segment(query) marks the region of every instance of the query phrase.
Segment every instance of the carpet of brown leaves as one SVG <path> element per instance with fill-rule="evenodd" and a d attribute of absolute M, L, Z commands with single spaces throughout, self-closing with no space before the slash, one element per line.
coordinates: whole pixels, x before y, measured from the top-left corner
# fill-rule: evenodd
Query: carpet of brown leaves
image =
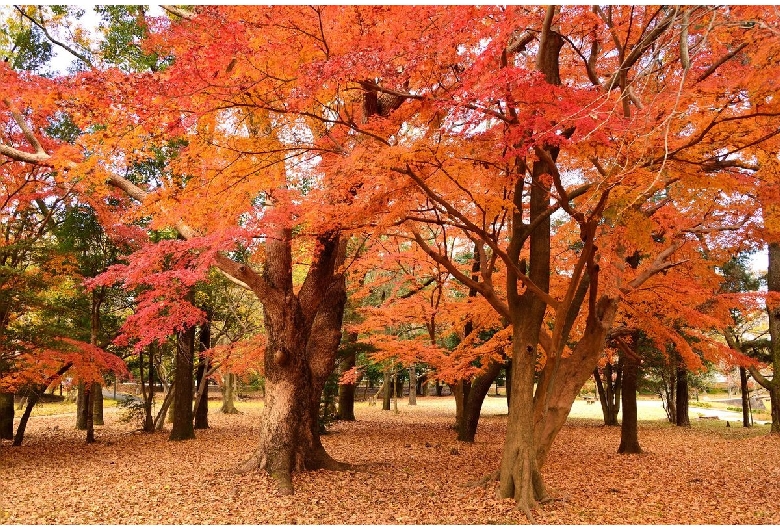
<path fill-rule="evenodd" d="M 210 415 L 211 429 L 197 432 L 197 440 L 168 443 L 167 433 L 143 434 L 116 420 L 116 412 L 106 411 L 107 426 L 97 428 L 98 444 L 85 446 L 82 433 L 73 430 L 73 416 L 33 417 L 23 447 L 0 446 L 0 524 L 191 524 L 195 523 L 292 524 L 380 524 L 527 523 L 525 516 L 514 508 L 512 500 L 496 500 L 493 482 L 486 489 L 465 486 L 497 469 L 507 417 L 495 411 L 506 411 L 503 398 L 488 397 L 476 444 L 458 443 L 450 426 L 455 410 L 451 398 L 421 398 L 417 407 L 402 405 L 400 415 L 360 403 L 355 410 L 359 421 L 335 423 L 322 441 L 333 456 L 356 465 L 357 472 L 303 472 L 294 476 L 295 496 L 277 497 L 265 473 L 235 474 L 234 469 L 251 452 L 257 436 L 259 408 L 248 408 L 239 416 Z M 640 441 L 646 453 L 634 456 L 616 455 L 620 428 L 605 428 L 596 420 L 571 420 L 559 435 L 543 474 L 554 500 L 533 510 L 537 523 L 572 524 L 692 523 L 723 524 L 780 523 L 780 438 L 768 435 L 765 426 L 746 437 L 744 429 L 716 430 L 682 429 L 651 422 L 641 426 Z"/>

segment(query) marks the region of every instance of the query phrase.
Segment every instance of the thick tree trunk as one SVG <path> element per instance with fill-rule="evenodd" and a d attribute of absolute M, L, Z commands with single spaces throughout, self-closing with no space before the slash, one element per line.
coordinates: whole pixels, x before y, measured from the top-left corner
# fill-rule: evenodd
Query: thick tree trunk
<path fill-rule="evenodd" d="M 603 296 L 588 315 L 585 331 L 574 349 L 568 357 L 560 359 L 557 376 L 545 399 L 538 399 L 535 403 L 535 415 L 537 447 L 537 461 L 540 469 L 544 464 L 555 437 L 563 426 L 582 387 L 591 375 L 604 348 L 607 334 L 611 328 L 617 311 L 619 299 Z M 544 382 L 549 376 L 546 368 L 541 377 Z M 625 381 L 623 381 L 623 391 L 625 391 Z"/>
<path fill-rule="evenodd" d="M 193 375 L 194 355 L 195 327 L 191 327 L 182 332 L 178 333 L 177 339 L 176 356 L 175 379 L 173 410 L 173 423 L 169 440 L 178 441 L 195 438 L 193 411 Z"/>
<path fill-rule="evenodd" d="M 239 413 L 234 403 L 234 396 L 236 381 L 237 379 L 235 375 L 231 373 L 226 373 L 224 377 L 223 386 L 223 402 L 220 411 L 225 414 L 235 414 Z"/>
<path fill-rule="evenodd" d="M 281 238 L 266 243 L 266 274 L 270 284 L 281 290 L 284 296 L 269 296 L 264 304 L 266 330 L 268 339 L 264 361 L 266 382 L 266 402 L 263 410 L 259 448 L 240 469 L 246 471 L 257 468 L 265 469 L 273 478 L 281 494 L 293 494 L 292 472 L 299 470 L 325 469 L 342 470 L 349 467 L 329 457 L 320 440 L 318 421 L 320 398 L 328 377 L 333 371 L 342 333 L 341 328 L 346 295 L 345 277 L 336 272 L 345 257 L 346 244 L 337 237 L 320 237 L 321 247 L 298 294 L 293 294 L 289 240 Z"/>
<path fill-rule="evenodd" d="M 143 351 L 139 351 L 139 376 L 143 401 L 144 414 L 143 431 L 149 433 L 155 432 L 155 423 L 152 412 L 153 399 L 154 395 L 153 380 L 153 359 L 152 346 L 150 345 L 148 351 L 149 354 L 147 372 L 148 384 L 144 378 L 144 356 Z"/>
<path fill-rule="evenodd" d="M 689 399 L 687 370 L 683 365 L 677 367 L 676 382 L 676 426 L 690 427 L 690 423 L 688 411 L 688 403 Z"/>
<path fill-rule="evenodd" d="M 519 323 L 515 323 L 513 334 L 512 399 L 507 422 L 507 433 L 502 455 L 499 472 L 500 484 L 500 496 L 504 498 L 513 498 L 521 508 L 530 515 L 529 509 L 547 495 L 537 461 L 537 451 L 534 433 L 534 376 L 536 361 L 536 349 L 538 330 L 526 329 Z"/>
<path fill-rule="evenodd" d="M 770 397 L 771 419 L 771 426 L 770 431 L 771 433 L 780 435 L 780 386 L 774 384 L 769 390 Z M 774 378 L 779 377 L 776 374 Z M 777 382 L 777 379 L 772 380 Z"/>
<path fill-rule="evenodd" d="M 637 396 L 637 384 L 639 364 L 639 359 L 631 354 L 625 356 L 623 371 L 623 390 L 622 394 L 623 408 L 623 419 L 621 427 L 621 442 L 617 453 L 626 454 L 637 454 L 642 452 L 638 439 Z"/>
<path fill-rule="evenodd" d="M 740 385 L 743 416 L 743 427 L 751 427 L 749 390 L 748 389 L 748 381 L 747 370 L 741 366 L 739 367 L 740 377 Z"/>
<path fill-rule="evenodd" d="M 4 439 L 9 440 L 13 439 L 13 424 L 15 412 L 14 409 L 14 394 L 9 392 L 0 392 L 0 439 Z"/>
<path fill-rule="evenodd" d="M 355 421 L 354 409 L 355 393 L 356 385 L 351 383 L 339 384 L 338 393 L 338 418 L 343 421 Z M 339 364 L 339 373 L 343 374 L 355 367 L 356 356 L 354 351 L 343 356 Z"/>

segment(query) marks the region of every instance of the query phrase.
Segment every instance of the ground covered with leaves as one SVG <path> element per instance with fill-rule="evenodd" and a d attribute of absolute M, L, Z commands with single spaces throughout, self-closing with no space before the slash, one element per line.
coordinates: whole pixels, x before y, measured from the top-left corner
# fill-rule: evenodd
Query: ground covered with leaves
<path fill-rule="evenodd" d="M 234 469 L 250 454 L 258 435 L 259 406 L 244 403 L 242 415 L 211 414 L 210 429 L 197 432 L 197 439 L 183 442 L 167 442 L 167 432 L 150 435 L 134 431 L 132 426 L 117 421 L 116 411 L 106 412 L 106 426 L 97 428 L 97 444 L 85 446 L 82 432 L 75 431 L 73 415 L 32 418 L 23 447 L 14 448 L 4 441 L 0 447 L 0 524 L 190 524 L 203 523 L 226 524 L 414 524 L 527 523 L 525 516 L 514 508 L 513 501 L 496 499 L 494 482 L 483 488 L 467 485 L 497 469 L 505 430 L 505 398 L 489 397 L 474 445 L 457 442 L 453 431 L 454 405 L 452 398 L 418 398 L 418 406 L 399 405 L 400 414 L 359 403 L 356 407 L 357 422 L 334 423 L 322 441 L 333 456 L 357 466 L 354 472 L 303 472 L 294 476 L 295 496 L 278 497 L 265 473 L 235 474 Z M 780 524 L 780 438 L 769 435 L 766 425 L 749 429 L 697 422 L 692 429 L 677 428 L 658 422 L 642 422 L 640 436 L 644 455 L 618 456 L 619 428 L 603 427 L 597 419 L 572 418 L 559 435 L 543 473 L 554 500 L 532 510 L 537 523 L 574 524 L 693 524 Z"/>

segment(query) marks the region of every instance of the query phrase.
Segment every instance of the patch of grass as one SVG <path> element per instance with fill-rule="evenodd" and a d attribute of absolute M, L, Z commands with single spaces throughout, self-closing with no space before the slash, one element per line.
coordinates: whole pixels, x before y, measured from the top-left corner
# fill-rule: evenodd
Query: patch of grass
<path fill-rule="evenodd" d="M 33 409 L 31 413 L 31 417 L 37 417 L 50 416 L 62 414 L 76 414 L 76 402 L 63 402 L 41 403 L 39 402 Z M 110 398 L 104 398 L 104 408 L 112 407 L 116 406 L 117 402 Z M 16 416 L 21 416 L 24 409 L 20 410 L 16 410 Z"/>

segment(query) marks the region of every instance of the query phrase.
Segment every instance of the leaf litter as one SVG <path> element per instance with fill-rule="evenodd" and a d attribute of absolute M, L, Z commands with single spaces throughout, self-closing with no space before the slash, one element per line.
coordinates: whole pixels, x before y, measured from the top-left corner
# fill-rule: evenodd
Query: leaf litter
<path fill-rule="evenodd" d="M 86 445 L 72 415 L 32 418 L 22 447 L 15 448 L 5 441 L 0 446 L 0 482 L 5 487 L 0 499 L 0 524 L 527 524 L 527 520 L 510 499 L 497 499 L 495 481 L 483 487 L 467 486 L 497 470 L 505 432 L 506 415 L 490 413 L 490 403 L 504 400 L 488 397 L 474 445 L 456 441 L 452 398 L 420 398 L 416 407 L 401 405 L 399 414 L 363 404 L 355 405 L 358 421 L 333 423 L 322 442 L 332 456 L 355 466 L 351 472 L 316 471 L 294 474 L 295 495 L 280 498 L 265 473 L 236 474 L 234 469 L 250 455 L 258 437 L 259 408 L 248 408 L 240 415 L 209 414 L 211 429 L 198 431 L 196 440 L 167 442 L 168 432 L 144 434 L 117 420 L 116 412 L 106 409 L 106 426 L 96 427 L 97 444 Z M 725 432 L 678 428 L 654 422 L 640 423 L 641 455 L 617 455 L 620 427 L 605 427 L 595 420 L 570 419 L 556 440 L 543 473 L 552 500 L 532 510 L 538 524 L 780 524 L 780 437 L 769 435 L 765 426 L 750 431 L 737 427 Z"/>

